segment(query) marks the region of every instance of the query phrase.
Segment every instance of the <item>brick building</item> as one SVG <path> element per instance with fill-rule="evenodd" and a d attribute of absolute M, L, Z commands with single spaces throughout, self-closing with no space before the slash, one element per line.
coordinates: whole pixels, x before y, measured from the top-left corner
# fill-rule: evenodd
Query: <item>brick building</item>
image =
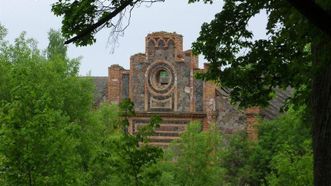
<path fill-rule="evenodd" d="M 159 128 L 155 131 L 155 135 L 151 137 L 151 143 L 157 145 L 165 146 L 172 140 L 178 138 L 179 134 L 184 131 L 187 125 L 190 121 L 197 120 L 203 122 L 203 129 L 207 129 L 210 122 L 216 122 L 220 129 L 225 133 L 231 133 L 237 130 L 246 130 L 251 138 L 256 138 L 253 125 L 257 114 L 263 117 L 272 118 L 278 114 L 278 110 L 288 93 L 279 91 L 278 95 L 269 107 L 264 109 L 254 108 L 240 110 L 229 103 L 229 92 L 226 88 L 220 87 L 211 82 L 206 82 L 193 78 L 196 72 L 205 70 L 209 66 L 205 64 L 203 69 L 199 69 L 198 60 L 197 56 L 193 55 L 191 50 L 183 51 L 183 37 L 177 33 L 159 32 L 154 32 L 146 36 L 145 41 L 145 53 L 139 53 L 130 57 L 130 69 L 125 69 L 118 65 L 111 65 L 108 70 L 108 77 L 98 77 L 94 78 L 97 87 L 96 98 L 97 105 L 102 99 L 117 104 L 123 99 L 130 98 L 133 102 L 135 106 L 136 115 L 129 119 L 130 123 L 129 132 L 134 133 L 139 127 L 148 123 L 151 116 L 156 114 L 162 117 L 162 121 Z"/>

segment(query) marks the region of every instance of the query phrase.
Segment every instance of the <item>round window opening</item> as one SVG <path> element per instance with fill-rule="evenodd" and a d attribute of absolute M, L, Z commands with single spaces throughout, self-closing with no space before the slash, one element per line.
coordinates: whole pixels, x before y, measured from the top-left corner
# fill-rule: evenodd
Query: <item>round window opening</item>
<path fill-rule="evenodd" d="M 148 68 L 146 73 L 146 77 L 148 77 L 148 85 L 151 91 L 159 95 L 165 95 L 172 91 L 173 90 L 175 82 L 175 77 L 173 68 L 171 66 L 164 62 L 158 62 L 153 64 Z"/>
<path fill-rule="evenodd" d="M 161 88 L 161 89 L 167 87 L 165 86 L 169 85 L 170 81 L 169 72 L 165 70 L 159 70 L 156 74 L 156 80 L 157 86 Z"/>

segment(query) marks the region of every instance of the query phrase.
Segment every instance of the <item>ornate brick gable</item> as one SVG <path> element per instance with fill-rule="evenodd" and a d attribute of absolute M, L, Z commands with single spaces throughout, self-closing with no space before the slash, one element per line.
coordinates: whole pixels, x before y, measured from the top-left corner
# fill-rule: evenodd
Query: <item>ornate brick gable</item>
<path fill-rule="evenodd" d="M 134 103 L 137 115 L 129 119 L 130 123 L 129 132 L 134 132 L 138 130 L 140 126 L 147 124 L 151 115 L 160 115 L 163 120 L 160 127 L 151 138 L 151 143 L 156 145 L 167 146 L 170 141 L 179 137 L 180 133 L 184 131 L 187 125 L 190 121 L 197 120 L 203 122 L 203 130 L 208 129 L 209 123 L 216 122 L 222 132 L 231 133 L 238 130 L 247 130 L 252 139 L 256 139 L 256 131 L 254 127 L 257 115 L 264 113 L 260 108 L 255 109 L 241 110 L 230 104 L 229 97 L 229 90 L 223 88 L 216 85 L 212 82 L 205 82 L 194 78 L 194 73 L 208 69 L 208 64 L 204 64 L 204 69 L 198 69 L 199 64 L 198 57 L 192 54 L 191 50 L 183 51 L 183 37 L 177 33 L 159 32 L 154 32 L 146 36 L 145 41 L 145 53 L 139 53 L 131 56 L 130 61 L 130 69 L 127 70 L 118 65 L 112 65 L 108 70 L 108 100 L 112 103 L 118 103 L 125 98 L 130 98 Z"/>

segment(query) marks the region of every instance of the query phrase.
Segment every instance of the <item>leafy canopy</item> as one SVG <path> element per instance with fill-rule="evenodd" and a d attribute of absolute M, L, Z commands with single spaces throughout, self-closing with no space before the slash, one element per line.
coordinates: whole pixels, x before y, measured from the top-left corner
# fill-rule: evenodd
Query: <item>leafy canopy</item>
<path fill-rule="evenodd" d="M 82 121 L 91 107 L 92 99 L 92 85 L 89 81 L 78 78 L 78 61 L 67 59 L 65 52 L 59 54 L 57 50 L 49 50 L 58 47 L 57 41 L 62 40 L 58 33 L 51 31 L 50 35 L 57 34 L 50 42 L 47 50 L 44 52 L 49 55 L 45 56 L 37 49 L 36 42 L 32 39 L 27 39 L 24 32 L 16 39 L 14 45 L 2 40 L 4 35 L 4 28 L 0 26 L 0 31 L 3 34 L 0 43 L 0 95 L 0 185 L 55 185 L 82 184 L 82 173 L 80 170 L 81 157 L 77 151 L 80 141 L 77 135 L 81 127 Z M 66 49 L 62 42 L 62 49 Z"/>
<path fill-rule="evenodd" d="M 67 48 L 64 44 L 64 39 L 59 32 L 53 30 L 49 32 L 49 45 L 43 53 L 37 48 L 36 41 L 32 39 L 27 39 L 24 32 L 11 44 L 4 40 L 6 29 L 0 25 L 0 82 L 5 82 L 0 84 L 0 185 L 143 185 L 146 179 L 153 179 L 156 174 L 152 171 L 145 175 L 146 169 L 153 165 L 162 157 L 163 151 L 157 147 L 152 147 L 147 144 L 149 136 L 160 121 L 160 117 L 152 117 L 150 124 L 143 127 L 135 134 L 129 134 L 127 130 L 129 123 L 127 117 L 134 115 L 133 104 L 130 100 L 124 100 L 119 106 L 104 104 L 96 109 L 92 108 L 93 93 L 94 89 L 90 77 L 78 77 L 79 59 L 69 59 L 66 54 Z"/>
<path fill-rule="evenodd" d="M 240 103 L 241 106 L 267 105 L 269 100 L 274 96 L 274 87 L 284 88 L 291 87 L 297 90 L 296 96 L 297 100 L 305 100 L 310 83 L 313 72 L 311 62 L 311 54 L 309 50 L 313 28 L 304 17 L 285 1 L 267 0 L 257 1 L 243 0 L 245 1 L 233 0 L 226 0 L 223 9 L 220 13 L 216 14 L 214 19 L 209 23 L 204 23 L 197 41 L 193 43 L 193 48 L 194 52 L 203 54 L 210 63 L 209 68 L 207 73 L 198 75 L 198 77 L 208 80 L 214 80 L 221 83 L 224 86 L 232 89 L 231 96 L 232 100 Z M 248 30 L 248 22 L 262 10 L 267 12 L 268 16 L 267 31 L 267 39 L 253 40 L 253 36 L 252 31 Z"/>

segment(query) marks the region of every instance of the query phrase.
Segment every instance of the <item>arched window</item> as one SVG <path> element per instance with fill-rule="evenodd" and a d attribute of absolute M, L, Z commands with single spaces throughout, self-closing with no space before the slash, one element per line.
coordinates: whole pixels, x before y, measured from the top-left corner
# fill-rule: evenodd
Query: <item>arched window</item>
<path fill-rule="evenodd" d="M 148 43 L 147 47 L 147 51 L 148 55 L 154 55 L 155 51 L 155 42 L 153 40 L 149 40 Z"/>
<path fill-rule="evenodd" d="M 174 48 L 175 46 L 175 45 L 174 41 L 170 39 L 168 42 L 168 48 Z"/>
<path fill-rule="evenodd" d="M 155 44 L 153 40 L 149 40 L 148 45 L 148 47 L 153 47 L 154 49 L 155 45 Z"/>
<path fill-rule="evenodd" d="M 158 43 L 158 47 L 160 48 L 164 48 L 165 44 L 163 40 L 161 38 Z"/>

